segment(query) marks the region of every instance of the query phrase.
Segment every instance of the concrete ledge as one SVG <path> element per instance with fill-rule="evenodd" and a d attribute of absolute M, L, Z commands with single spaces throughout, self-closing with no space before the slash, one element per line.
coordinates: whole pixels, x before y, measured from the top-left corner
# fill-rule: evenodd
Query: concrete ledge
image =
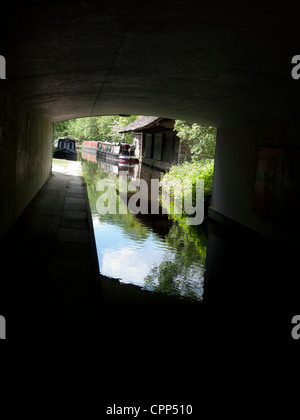
<path fill-rule="evenodd" d="M 218 224 L 218 227 L 221 228 L 226 229 L 227 232 L 230 231 L 232 236 L 237 235 L 242 236 L 244 240 L 248 240 L 269 246 L 276 246 L 276 242 L 270 238 L 264 235 L 257 231 L 256 231 L 245 225 L 240 223 L 233 219 L 219 212 L 213 208 L 209 206 L 208 213 L 208 221 Z"/>
<path fill-rule="evenodd" d="M 165 171 L 163 172 L 169 171 L 171 167 L 171 163 L 156 160 L 152 159 L 147 159 L 149 158 L 142 157 L 141 159 L 140 157 L 140 162 L 145 165 L 149 166 L 155 169 Z"/>

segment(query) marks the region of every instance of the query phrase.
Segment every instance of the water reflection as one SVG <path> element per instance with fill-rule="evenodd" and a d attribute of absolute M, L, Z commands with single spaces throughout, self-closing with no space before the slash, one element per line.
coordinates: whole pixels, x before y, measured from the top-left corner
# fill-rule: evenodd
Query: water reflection
<path fill-rule="evenodd" d="M 107 178 L 117 181 L 120 171 L 126 171 L 129 180 L 140 179 L 145 179 L 150 186 L 150 179 L 160 179 L 160 173 L 147 167 L 136 165 L 129 167 L 123 167 L 98 160 L 94 157 L 83 153 L 82 160 L 83 173 L 87 183 L 90 205 L 92 213 L 100 270 L 103 275 L 119 279 L 121 283 L 134 284 L 144 289 L 183 297 L 195 300 L 202 300 L 204 272 L 206 253 L 206 234 L 197 226 L 187 226 L 183 220 L 175 220 L 166 215 L 132 215 L 127 208 L 127 203 L 122 194 L 116 196 L 117 204 L 117 214 L 111 214 L 101 215 L 97 213 L 96 203 L 101 193 L 96 188 L 98 181 Z"/>

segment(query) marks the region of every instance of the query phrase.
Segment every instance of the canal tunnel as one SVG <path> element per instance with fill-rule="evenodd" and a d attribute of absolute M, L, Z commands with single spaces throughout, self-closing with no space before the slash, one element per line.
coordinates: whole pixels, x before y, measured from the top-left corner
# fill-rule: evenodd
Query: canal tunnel
<path fill-rule="evenodd" d="M 4 11 L 5 21 L 1 26 L 1 55 L 5 58 L 6 68 L 5 79 L 0 80 L 0 180 L 1 186 L 0 215 L 0 237 L 4 237 L 49 178 L 51 170 L 53 123 L 78 117 L 119 114 L 156 115 L 218 126 L 213 194 L 209 217 L 215 228 L 209 237 L 211 254 L 208 250 L 208 276 L 214 276 L 219 262 L 225 258 L 221 239 L 232 232 L 243 237 L 247 244 L 270 244 L 270 256 L 259 260 L 261 265 L 274 269 L 271 256 L 281 247 L 293 253 L 296 247 L 299 206 L 299 136 L 300 122 L 298 109 L 299 81 L 292 77 L 292 58 L 299 53 L 299 31 L 297 27 L 297 6 L 271 6 L 266 2 L 248 7 L 243 4 L 229 10 L 226 3 L 215 8 L 212 4 L 200 2 L 187 5 L 178 1 L 143 2 L 110 0 L 99 2 L 91 0 L 75 2 L 64 0 L 31 5 L 22 1 L 14 11 Z M 219 305 L 223 293 L 211 281 L 206 290 L 207 302 L 216 299 Z M 239 270 L 228 266 L 225 278 L 242 279 Z M 266 275 L 266 267 L 262 274 L 252 273 L 263 284 Z M 216 233 L 216 225 L 223 231 L 223 236 Z M 248 273 L 245 281 L 253 281 Z"/>

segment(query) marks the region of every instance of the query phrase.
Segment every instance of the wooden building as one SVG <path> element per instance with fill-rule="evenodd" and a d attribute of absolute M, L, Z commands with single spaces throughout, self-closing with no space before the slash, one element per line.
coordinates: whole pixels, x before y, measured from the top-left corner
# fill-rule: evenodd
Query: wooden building
<path fill-rule="evenodd" d="M 190 150 L 188 146 L 181 142 L 174 129 L 175 120 L 166 118 L 149 116 L 142 116 L 118 132 L 125 133 L 131 132 L 133 136 L 133 144 L 135 145 L 136 155 L 140 156 L 142 163 L 161 170 L 168 170 L 172 164 L 176 164 L 185 160 L 190 160 L 191 156 Z"/>

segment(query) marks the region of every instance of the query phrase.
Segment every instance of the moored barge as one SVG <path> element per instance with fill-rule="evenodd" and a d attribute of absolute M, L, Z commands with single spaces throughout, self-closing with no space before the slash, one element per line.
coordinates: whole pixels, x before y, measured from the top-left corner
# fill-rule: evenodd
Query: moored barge
<path fill-rule="evenodd" d="M 138 158 L 134 155 L 135 151 L 134 145 L 120 142 L 119 143 L 103 141 L 84 141 L 82 145 L 82 152 L 94 153 L 103 160 L 123 164 L 130 165 L 135 164 L 139 162 Z"/>
<path fill-rule="evenodd" d="M 75 161 L 77 160 L 77 158 L 76 143 L 74 139 L 67 137 L 63 137 L 65 138 L 59 138 L 58 140 L 58 144 L 56 149 L 54 152 L 53 157 L 59 159 L 65 159 Z"/>

